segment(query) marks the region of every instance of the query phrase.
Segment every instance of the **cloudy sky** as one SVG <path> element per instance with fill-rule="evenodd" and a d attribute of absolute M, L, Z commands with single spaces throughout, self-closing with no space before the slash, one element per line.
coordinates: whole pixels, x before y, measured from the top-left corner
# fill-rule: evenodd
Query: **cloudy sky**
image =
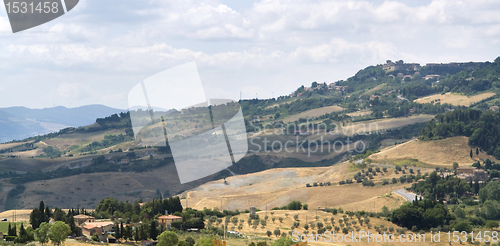
<path fill-rule="evenodd" d="M 0 107 L 21 106 L 36 108 L 59 106 L 73 107 L 91 104 L 101 104 L 123 109 L 128 107 L 127 94 L 137 83 L 163 70 L 192 61 L 196 62 L 205 89 L 211 97 L 238 99 L 241 91 L 243 98 L 268 98 L 288 94 L 301 85 L 309 85 L 313 81 L 332 82 L 352 76 L 356 71 L 370 65 L 381 64 L 388 59 L 422 63 L 460 61 L 493 61 L 500 53 L 500 0 L 371 1 L 268 0 L 256 1 L 203 0 L 199 1 L 181 0 L 82 0 L 74 9 L 58 19 L 25 31 L 13 34 L 10 28 L 5 8 L 0 8 Z"/>

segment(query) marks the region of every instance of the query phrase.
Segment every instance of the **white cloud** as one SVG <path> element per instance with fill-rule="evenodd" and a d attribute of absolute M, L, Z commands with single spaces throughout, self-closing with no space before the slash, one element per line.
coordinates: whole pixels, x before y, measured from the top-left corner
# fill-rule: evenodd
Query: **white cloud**
<path fill-rule="evenodd" d="M 192 1 L 152 1 L 146 2 L 122 1 L 118 6 L 95 0 L 90 0 L 64 16 L 34 29 L 47 31 L 47 34 L 4 34 L 0 40 L 0 72 L 3 81 L 38 81 L 37 74 L 44 70 L 46 86 L 65 95 L 74 95 L 83 103 L 88 103 L 90 99 L 103 103 L 124 100 L 122 96 L 130 86 L 156 72 L 194 60 L 206 74 L 206 79 L 212 81 L 214 94 L 240 94 L 230 90 L 246 90 L 269 96 L 271 86 L 276 96 L 288 93 L 303 83 L 308 84 L 313 80 L 329 80 L 344 79 L 361 68 L 383 62 L 387 59 L 402 59 L 413 62 L 478 61 L 493 60 L 500 50 L 500 3 L 496 1 L 471 1 L 434 0 L 427 3 L 409 5 L 400 1 L 377 2 L 350 0 L 327 1 L 265 0 L 254 3 L 250 9 L 239 11 L 216 0 Z M 10 29 L 6 17 L 0 16 L 0 30 Z M 39 71 L 33 74 L 24 72 L 26 68 Z M 90 90 L 96 85 L 102 86 L 103 90 Z M 53 81 L 50 76 L 60 76 Z M 111 98 L 103 93 L 116 95 Z"/>
<path fill-rule="evenodd" d="M 59 96 L 66 99 L 71 99 L 75 100 L 84 99 L 88 98 L 90 95 L 89 91 L 90 92 L 91 90 L 88 85 L 83 84 L 79 83 L 63 83 L 58 86 L 56 90 Z"/>

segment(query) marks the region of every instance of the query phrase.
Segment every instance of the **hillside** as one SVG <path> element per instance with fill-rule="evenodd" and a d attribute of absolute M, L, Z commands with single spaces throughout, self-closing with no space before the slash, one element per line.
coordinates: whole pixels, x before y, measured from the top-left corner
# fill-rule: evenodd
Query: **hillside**
<path fill-rule="evenodd" d="M 393 173 L 393 168 L 389 168 L 384 175 L 380 174 L 374 177 L 375 187 L 364 187 L 359 183 L 341 185 L 337 182 L 351 178 L 362 169 L 348 168 L 352 165 L 346 162 L 329 167 L 295 168 L 283 168 L 268 170 L 256 173 L 226 178 L 226 184 L 221 180 L 209 182 L 189 191 L 184 192 L 181 196 L 186 198 L 189 206 L 198 209 L 220 207 L 222 202 L 223 209 L 233 210 L 237 209 L 242 210 L 247 209 L 252 206 L 262 209 L 284 206 L 295 199 L 307 204 L 312 208 L 323 207 L 340 207 L 351 210 L 379 211 L 385 205 L 394 208 L 399 207 L 403 201 L 397 196 L 387 197 L 383 196 L 394 190 L 402 188 L 404 184 L 381 185 L 380 182 L 384 179 L 400 178 L 401 174 L 397 175 Z M 321 183 L 331 182 L 331 186 L 306 187 L 307 184 L 313 185 L 314 182 Z M 432 168 L 420 168 L 422 173 L 432 171 Z M 355 196 L 347 195 L 356 193 Z"/>
<path fill-rule="evenodd" d="M 248 175 L 275 171 L 279 168 L 312 168 L 316 171 L 336 167 L 338 163 L 363 156 L 369 151 L 380 152 L 368 157 L 375 162 L 385 164 L 416 163 L 420 165 L 447 166 L 456 161 L 461 165 L 471 165 L 476 159 L 466 159 L 472 139 L 480 144 L 480 138 L 469 134 L 469 143 L 462 138 L 438 140 L 462 134 L 440 135 L 433 129 L 435 115 L 459 110 L 459 105 L 467 105 L 480 111 L 500 103 L 497 94 L 500 88 L 496 77 L 500 59 L 492 63 L 460 63 L 460 65 L 422 66 L 419 71 L 402 70 L 394 71 L 384 70 L 384 65 L 369 66 L 350 78 L 330 84 L 313 82 L 310 87 L 301 86 L 292 94 L 271 99 L 241 100 L 241 106 L 249 139 L 249 154 L 229 169 L 186 185 L 180 185 L 168 147 L 142 146 L 134 137 L 129 113 L 116 113 L 115 109 L 92 106 L 71 109 L 61 108 L 34 110 L 23 108 L 8 108 L 3 110 L 6 119 L 18 119 L 21 127 L 15 131 L 25 133 L 26 138 L 0 145 L 0 181 L 3 185 L 0 191 L 6 199 L 2 203 L 5 208 L 24 208 L 35 205 L 37 200 L 43 198 L 52 204 L 63 207 L 75 206 L 93 206 L 93 202 L 110 194 L 125 200 L 139 197 L 150 199 L 167 191 L 174 194 L 194 188 L 204 183 L 225 178 L 237 183 Z M 281 178 L 299 183 L 285 183 L 295 190 L 272 190 L 276 194 L 268 193 L 269 187 L 282 187 L 280 183 L 273 182 L 251 186 L 253 190 L 263 189 L 257 197 L 270 206 L 284 203 L 272 197 L 293 197 L 293 192 L 311 204 L 321 203 L 323 198 L 319 195 L 305 196 L 310 191 L 300 186 L 300 180 L 322 179 L 319 172 L 309 177 L 297 169 Z M 203 132 L 211 128 L 211 117 L 207 110 L 201 108 L 188 111 L 188 115 L 172 110 L 163 121 L 177 135 L 169 141 L 177 141 Z M 33 136 L 33 132 L 48 124 L 78 125 L 40 136 Z M 393 147 L 394 143 L 404 142 L 422 135 L 422 129 L 426 126 L 439 136 L 431 137 L 432 141 L 412 141 Z M 373 198 L 373 191 L 357 199 L 338 201 L 338 204 L 363 204 Z M 162 122 L 156 122 L 144 128 L 138 136 L 147 136 L 155 131 L 155 127 L 162 127 Z M 193 193 L 193 202 L 210 206 L 217 202 Z M 342 175 L 331 173 L 323 181 L 336 182 L 345 178 L 346 170 L 338 170 Z M 481 148 L 490 155 L 481 152 L 478 158 L 483 160 L 494 155 L 495 150 Z M 70 187 L 74 193 L 64 195 L 64 183 L 76 183 Z M 252 194 L 251 190 L 238 186 L 233 188 L 245 194 Z M 219 106 L 238 111 L 238 103 Z M 346 186 L 338 186 L 343 193 L 355 192 Z M 226 196 L 223 189 L 212 197 Z M 23 123 L 23 118 L 29 118 L 34 120 Z M 88 184 L 74 180 L 89 180 Z M 149 117 L 149 113 L 142 111 L 144 117 Z M 9 123 L 5 128 L 17 126 Z M 242 200 L 252 201 L 251 196 Z M 161 175 L 169 178 L 161 181 Z M 429 150 L 430 155 L 420 150 Z M 131 187 L 123 187 L 126 182 Z M 31 127 L 32 131 L 23 130 Z"/>
<path fill-rule="evenodd" d="M 420 141 L 416 139 L 384 149 L 377 153 L 370 155 L 369 159 L 375 163 L 389 163 L 393 161 L 404 160 L 415 160 L 415 163 L 420 162 L 418 163 L 447 167 L 452 167 L 453 162 L 457 162 L 460 167 L 466 167 L 477 161 L 483 161 L 487 159 L 495 160 L 495 158 L 483 152 L 479 152 L 479 155 L 474 154 L 472 159 L 469 154 L 471 149 L 468 144 L 468 137 L 452 137 L 446 139 L 430 141 Z"/>
<path fill-rule="evenodd" d="M 67 127 L 75 127 L 89 125 L 93 123 L 95 119 L 126 111 L 109 107 L 102 105 L 89 105 L 81 107 L 69 108 L 60 106 L 52 108 L 36 109 L 31 109 L 24 107 L 18 107 L 0 108 L 0 133 L 0 143 L 7 142 L 13 140 L 18 140 L 38 135 L 42 135 L 52 132 L 56 132 Z"/>

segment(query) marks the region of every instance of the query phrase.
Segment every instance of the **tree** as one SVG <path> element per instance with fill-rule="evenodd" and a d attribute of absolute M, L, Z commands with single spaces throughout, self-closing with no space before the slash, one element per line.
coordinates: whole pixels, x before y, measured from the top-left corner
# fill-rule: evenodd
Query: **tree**
<path fill-rule="evenodd" d="M 61 245 L 61 243 L 65 241 L 67 237 L 71 232 L 71 230 L 69 226 L 63 222 L 61 221 L 56 221 L 51 227 L 50 226 L 49 237 L 53 244 L 57 246 Z"/>
<path fill-rule="evenodd" d="M 272 246 L 290 246 L 295 244 L 297 243 L 293 242 L 292 238 L 288 237 L 282 237 L 274 241 L 271 245 Z"/>
<path fill-rule="evenodd" d="M 457 162 L 453 162 L 453 169 L 457 169 L 459 166 Z"/>
<path fill-rule="evenodd" d="M 30 214 L 30 223 L 32 226 L 32 228 L 37 229 L 39 226 L 43 221 L 40 220 L 41 215 L 40 215 L 41 213 L 39 209 L 35 208 L 35 210 L 34 208 Z"/>
<path fill-rule="evenodd" d="M 485 202 L 487 200 L 493 200 L 500 201 L 500 182 L 496 181 L 491 181 L 493 182 L 490 182 L 485 186 L 479 190 L 479 199 L 481 202 Z M 478 183 L 476 180 L 475 183 Z M 479 183 L 478 185 L 479 188 Z"/>
<path fill-rule="evenodd" d="M 302 205 L 300 201 L 294 201 L 290 202 L 287 206 L 288 210 L 300 210 L 302 207 Z"/>
<path fill-rule="evenodd" d="M 499 227 L 499 223 L 496 221 L 491 220 L 487 220 L 485 224 L 485 227 L 491 229 L 498 227 Z"/>
<path fill-rule="evenodd" d="M 136 242 L 140 240 L 139 235 L 139 229 L 137 225 L 135 228 L 134 238 L 134 242 L 135 240 Z"/>
<path fill-rule="evenodd" d="M 470 156 L 472 159 L 473 155 L 473 152 L 471 148 L 470 152 Z"/>
<path fill-rule="evenodd" d="M 151 222 L 150 229 L 150 237 L 154 240 L 156 240 L 158 235 L 157 230 L 157 222 L 156 220 L 152 220 Z"/>
<path fill-rule="evenodd" d="M 75 224 L 73 213 L 71 213 L 67 216 L 66 223 L 68 225 L 69 225 L 71 232 L 72 233 L 76 234 L 77 232 L 78 234 L 78 229 Z"/>
<path fill-rule="evenodd" d="M 455 225 L 453 229 L 455 230 L 453 231 L 461 231 L 459 232 L 463 231 L 470 232 L 472 227 L 471 227 L 470 223 L 466 220 L 463 220 L 461 221 L 456 224 Z"/>
<path fill-rule="evenodd" d="M 166 231 L 164 232 L 158 236 L 158 246 L 173 246 L 177 245 L 178 241 L 178 237 L 176 233 L 171 231 Z"/>
<path fill-rule="evenodd" d="M 131 226 L 127 225 L 123 231 L 122 229 L 122 234 L 123 238 L 127 239 L 125 240 L 131 239 L 133 235 L 133 231 Z"/>
<path fill-rule="evenodd" d="M 304 209 L 302 210 L 308 210 L 308 204 L 303 204 L 302 208 Z"/>
<path fill-rule="evenodd" d="M 271 231 L 267 231 L 266 233 L 269 238 L 273 233 Z"/>
<path fill-rule="evenodd" d="M 281 231 L 279 229 L 275 229 L 274 232 L 275 236 L 278 237 L 281 235 Z"/>
<path fill-rule="evenodd" d="M 17 239 L 17 243 L 24 243 L 30 241 L 30 239 L 27 232 L 26 231 L 23 225 L 23 223 L 22 222 L 19 230 L 19 235 Z"/>
<path fill-rule="evenodd" d="M 179 241 L 177 245 L 178 246 L 191 246 L 188 242 L 184 241 Z"/>
<path fill-rule="evenodd" d="M 13 230 L 10 223 L 8 225 L 8 236 L 15 236 L 15 231 L 13 231 Z"/>
<path fill-rule="evenodd" d="M 196 244 L 196 246 L 212 246 L 213 244 L 213 239 L 211 238 L 200 238 Z"/>
<path fill-rule="evenodd" d="M 94 233 L 91 238 L 92 241 L 98 242 L 99 240 L 99 238 L 98 233 Z"/>
<path fill-rule="evenodd" d="M 189 243 L 190 246 L 194 246 L 195 245 L 195 241 L 193 237 L 189 236 L 184 240 Z"/>
<path fill-rule="evenodd" d="M 49 223 L 44 222 L 39 225 L 39 226 L 35 231 L 35 237 L 38 242 L 43 246 L 44 243 L 48 243 L 49 239 L 49 237 L 48 235 L 51 227 Z"/>
<path fill-rule="evenodd" d="M 124 236 L 124 231 L 123 220 L 120 224 L 119 234 L 119 238 L 125 237 Z"/>

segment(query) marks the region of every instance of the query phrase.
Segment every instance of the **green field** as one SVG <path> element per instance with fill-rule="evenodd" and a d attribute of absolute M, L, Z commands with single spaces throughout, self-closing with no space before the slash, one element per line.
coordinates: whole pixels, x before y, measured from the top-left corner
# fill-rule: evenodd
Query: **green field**
<path fill-rule="evenodd" d="M 14 223 L 16 224 L 16 228 L 19 229 L 21 224 L 21 222 L 4 222 L 0 222 L 0 232 L 4 233 L 5 236 L 8 231 L 8 227 L 9 223 L 10 223 L 12 227 L 14 224 Z M 28 224 L 29 223 L 24 223 L 23 222 L 25 229 Z"/>

